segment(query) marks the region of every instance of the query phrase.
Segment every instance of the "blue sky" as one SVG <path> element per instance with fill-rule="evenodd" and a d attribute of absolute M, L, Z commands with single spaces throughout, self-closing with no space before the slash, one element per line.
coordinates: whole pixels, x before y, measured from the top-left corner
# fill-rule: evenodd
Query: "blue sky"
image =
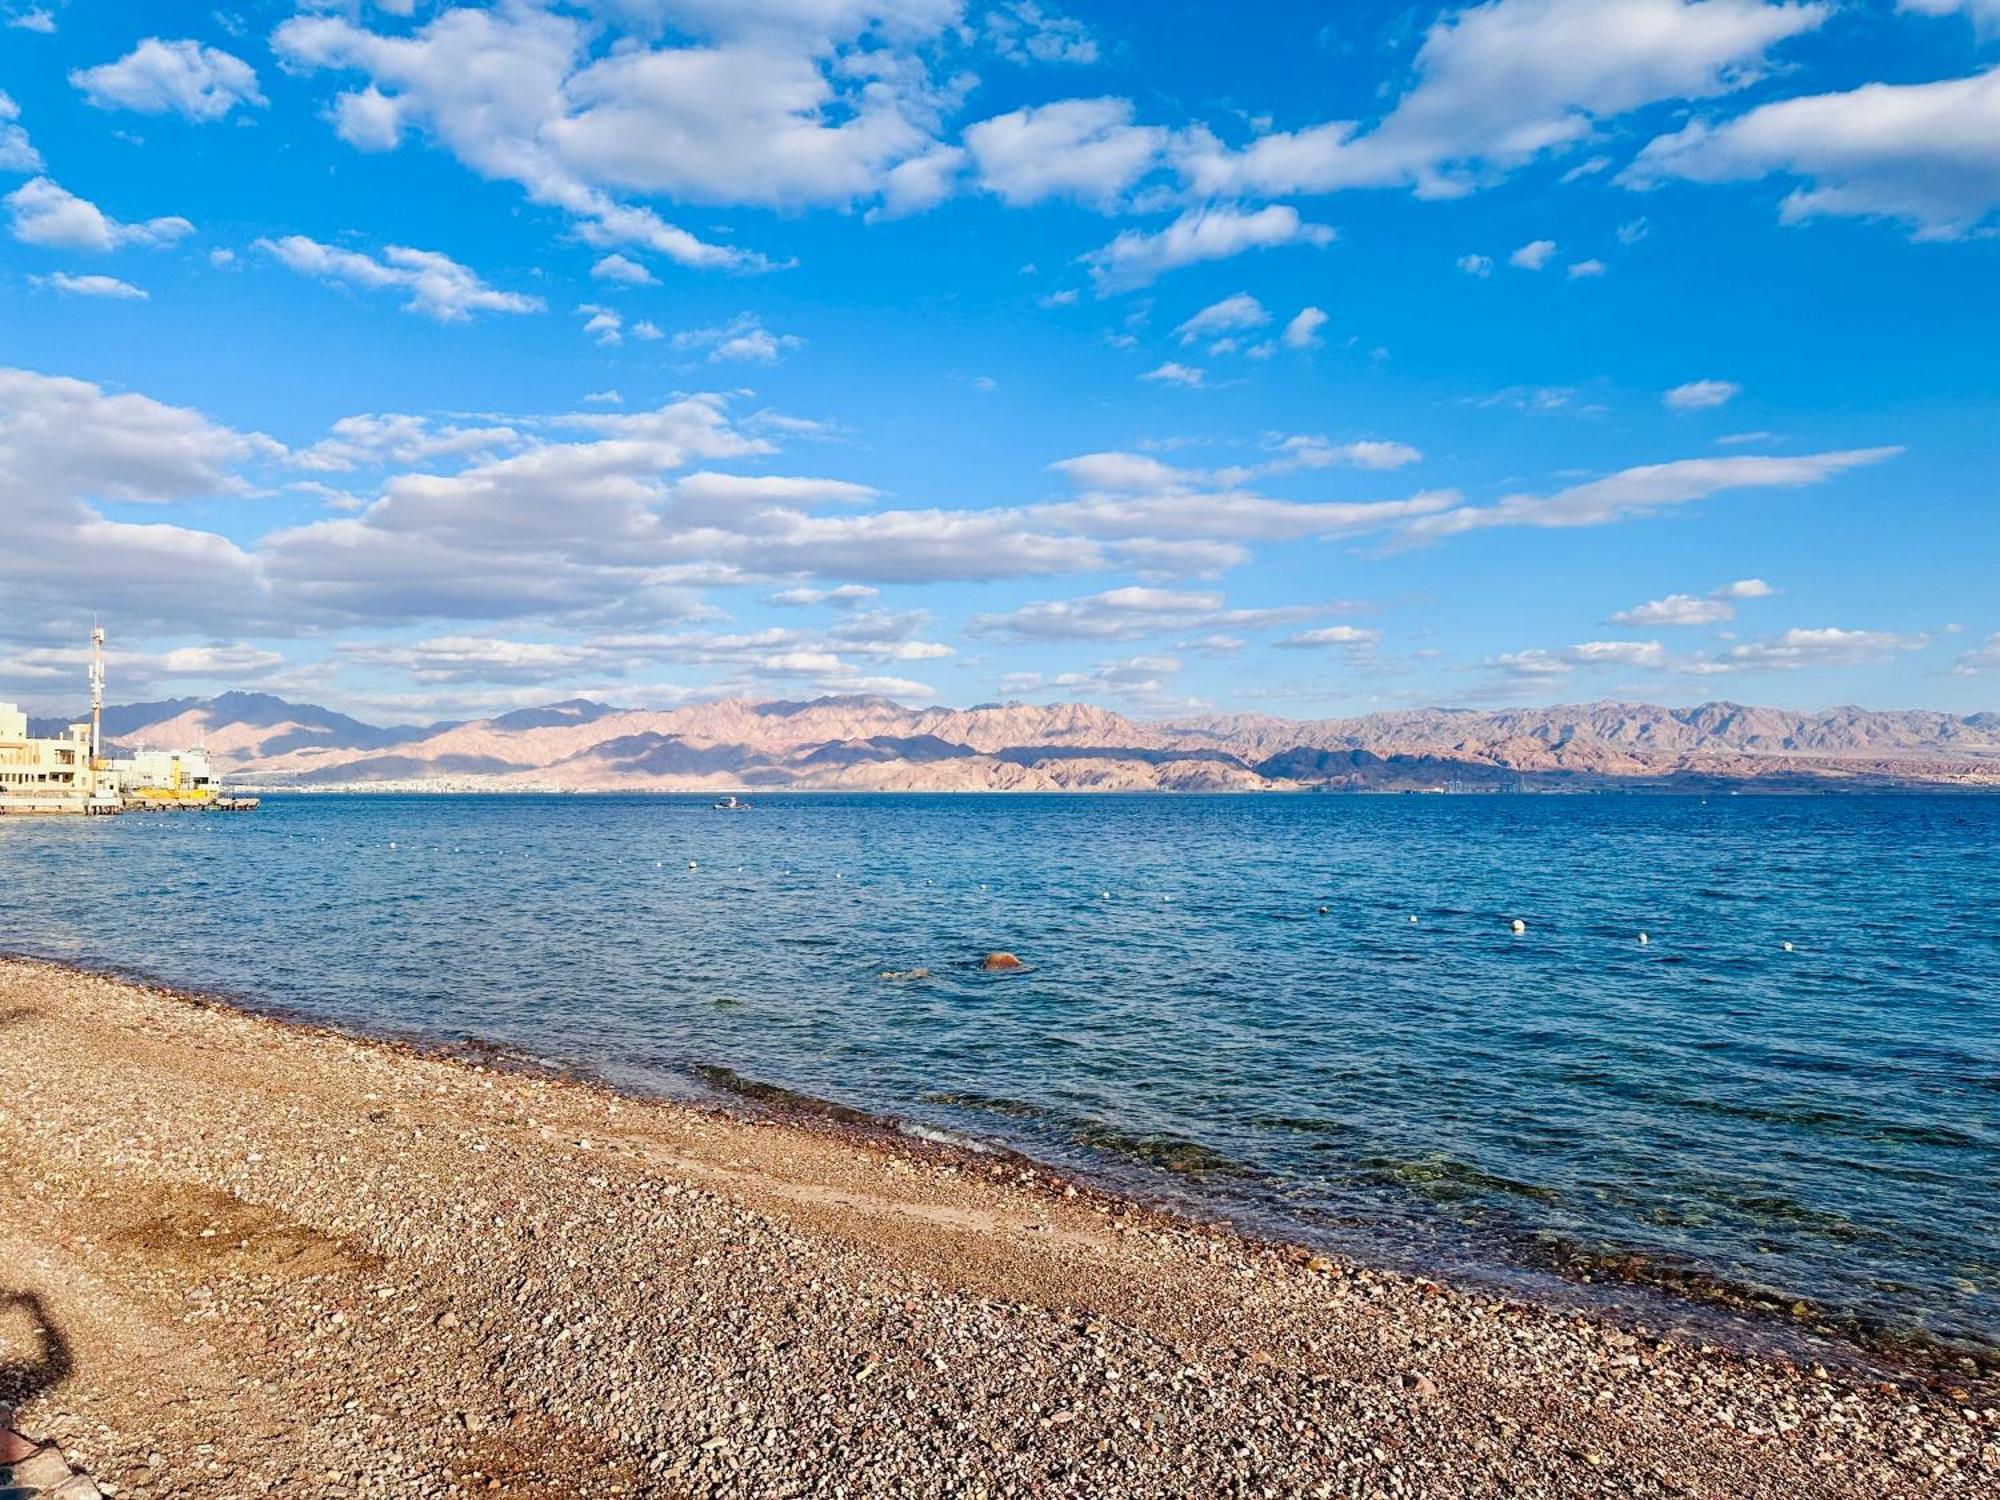
<path fill-rule="evenodd" d="M 916 703 L 1083 698 L 1154 716 L 1216 708 L 1312 717 L 1423 705 L 1630 699 L 1989 708 L 2000 702 L 2000 275 L 2000 0 L 1492 0 L 1476 7 L 921 0 L 361 0 L 160 8 L 84 0 L 0 0 L 0 694 L 46 709 L 76 702 L 82 632 L 106 623 L 118 699 L 258 688 L 387 719 L 458 716 L 581 694 L 632 704 L 875 691 Z"/>

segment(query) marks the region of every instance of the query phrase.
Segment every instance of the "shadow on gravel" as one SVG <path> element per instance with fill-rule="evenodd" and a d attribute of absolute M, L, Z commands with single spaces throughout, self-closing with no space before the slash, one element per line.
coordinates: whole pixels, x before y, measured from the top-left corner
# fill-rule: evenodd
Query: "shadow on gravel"
<path fill-rule="evenodd" d="M 42 1013 L 33 1007 L 21 1006 L 0 1011 L 0 1028 L 38 1018 Z"/>
<path fill-rule="evenodd" d="M 59 1386 L 73 1372 L 73 1361 L 68 1343 L 46 1313 L 40 1298 L 35 1293 L 0 1290 L 0 1403 L 23 1404 Z"/>

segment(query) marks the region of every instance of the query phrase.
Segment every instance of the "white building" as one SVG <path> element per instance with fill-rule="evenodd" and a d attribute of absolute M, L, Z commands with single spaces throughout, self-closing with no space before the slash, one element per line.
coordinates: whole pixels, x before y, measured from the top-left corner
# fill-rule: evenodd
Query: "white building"
<path fill-rule="evenodd" d="M 107 797 L 98 793 L 97 778 L 92 768 L 89 723 L 70 724 L 64 738 L 30 737 L 27 715 L 15 704 L 0 702 L 0 813 L 80 813 L 97 810 Z M 114 811 L 117 798 L 108 798 Z"/>
<path fill-rule="evenodd" d="M 126 803 L 204 805 L 213 802 L 222 789 L 205 747 L 172 751 L 139 749 L 128 757 L 108 760 L 104 772 Z"/>

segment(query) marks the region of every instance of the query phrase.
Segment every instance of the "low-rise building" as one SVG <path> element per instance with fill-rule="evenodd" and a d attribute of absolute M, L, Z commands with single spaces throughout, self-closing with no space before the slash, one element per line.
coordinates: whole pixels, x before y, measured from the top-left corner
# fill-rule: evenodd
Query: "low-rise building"
<path fill-rule="evenodd" d="M 32 737 L 27 716 L 15 703 L 0 703 L 0 813 L 79 813 L 96 810 L 107 800 L 115 811 L 117 798 L 101 794 L 91 755 L 91 726 L 87 723 L 70 724 L 62 737 Z"/>

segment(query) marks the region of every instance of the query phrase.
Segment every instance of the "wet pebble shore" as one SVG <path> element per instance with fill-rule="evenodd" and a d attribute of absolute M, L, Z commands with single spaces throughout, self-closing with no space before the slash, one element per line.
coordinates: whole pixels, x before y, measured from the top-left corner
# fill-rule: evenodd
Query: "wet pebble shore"
<path fill-rule="evenodd" d="M 1269 1246 L 1151 1213 L 1024 1164 L 802 1124 L 748 1120 L 289 1025 L 114 979 L 16 960 L 0 964 L 0 1153 L 10 1186 L 0 1225 L 0 1399 L 111 1495 L 136 1497 L 525 1495 L 1982 1496 L 2000 1492 L 2000 1394 L 1976 1383 L 1882 1381 L 1694 1346 L 1593 1315 L 1558 1311 Z"/>

